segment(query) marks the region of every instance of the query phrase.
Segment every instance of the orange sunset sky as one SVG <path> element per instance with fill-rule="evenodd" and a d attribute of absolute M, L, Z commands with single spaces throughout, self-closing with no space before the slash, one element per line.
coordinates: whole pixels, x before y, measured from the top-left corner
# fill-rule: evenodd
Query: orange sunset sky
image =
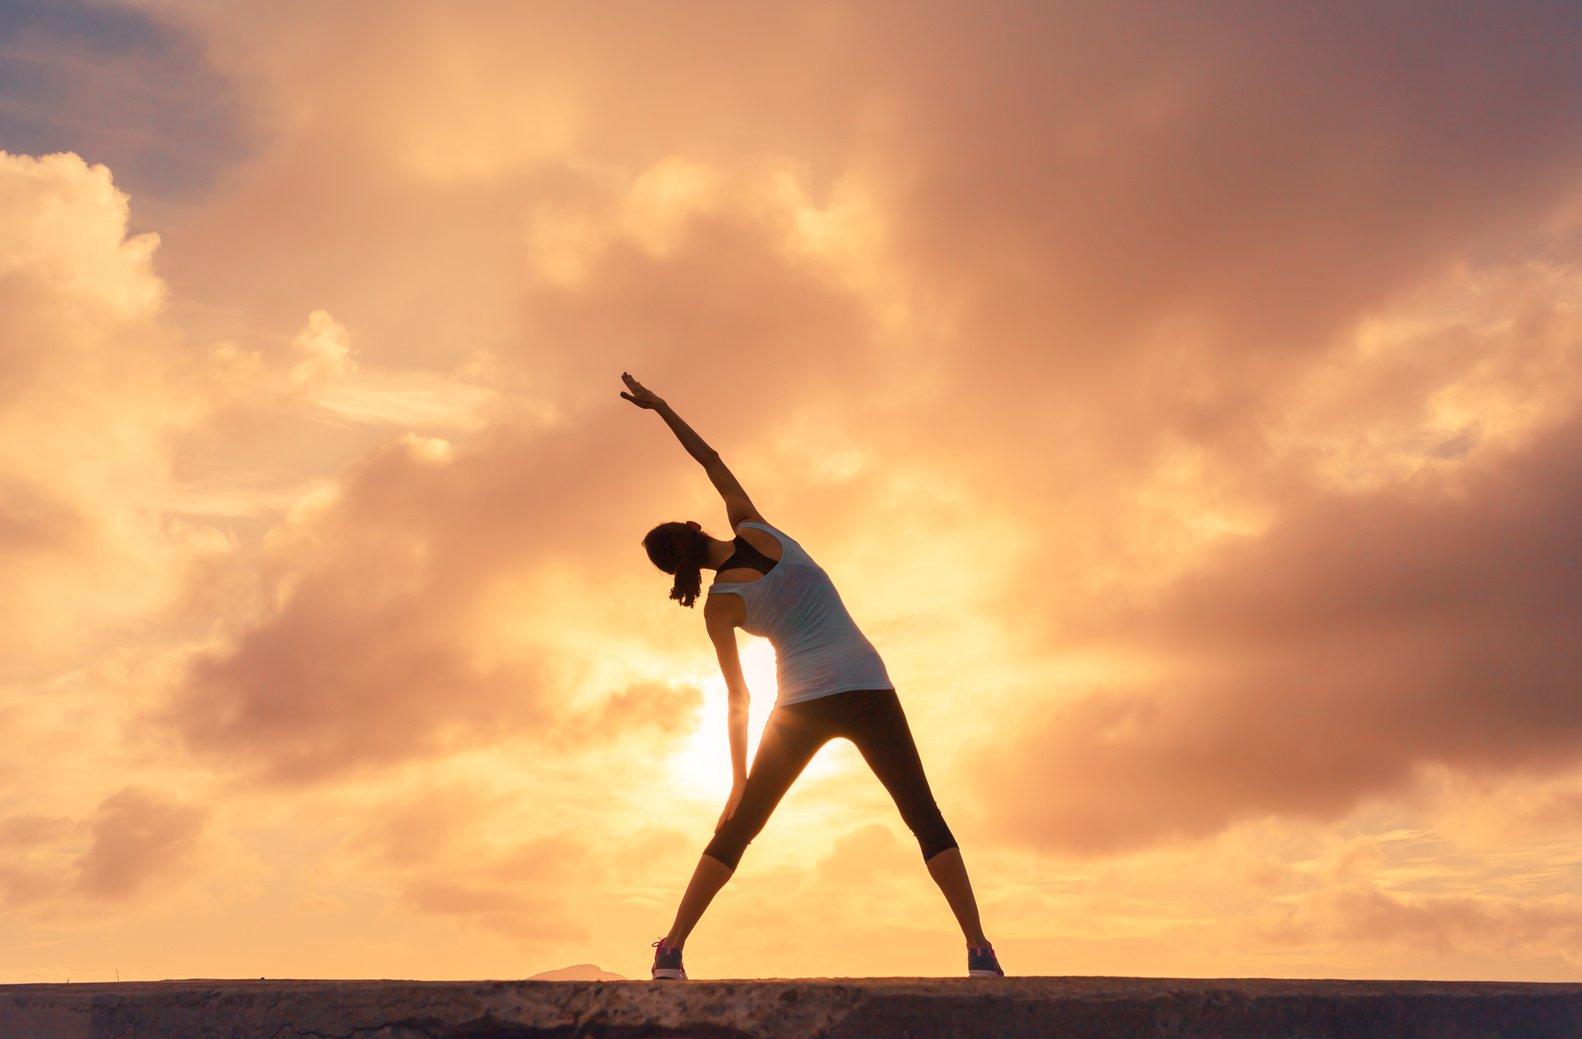
<path fill-rule="evenodd" d="M 641 979 L 731 787 L 723 686 L 700 611 L 679 610 L 638 542 L 655 522 L 691 518 L 728 537 L 724 507 L 661 421 L 618 398 L 624 369 L 663 396 L 724 456 L 762 511 L 825 566 L 894 678 L 934 789 L 974 880 L 987 932 L 1009 974 L 1582 979 L 1582 68 L 1582 12 L 1563 3 L 490 3 L 0 0 L 0 982 L 264 976 L 511 978 L 582 962 Z M 692 977 L 958 975 L 963 940 L 896 809 L 850 743 L 834 742 L 804 772 L 686 946 Z M 773 651 L 743 634 L 754 742 L 775 696 Z"/>

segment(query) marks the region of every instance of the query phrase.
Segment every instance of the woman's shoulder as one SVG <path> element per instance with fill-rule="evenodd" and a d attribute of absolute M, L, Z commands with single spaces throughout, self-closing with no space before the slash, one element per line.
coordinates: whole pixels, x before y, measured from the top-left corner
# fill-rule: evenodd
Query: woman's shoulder
<path fill-rule="evenodd" d="M 778 528 L 759 517 L 740 521 L 736 525 L 735 535 L 771 558 L 778 558 L 794 540 Z"/>
<path fill-rule="evenodd" d="M 776 542 L 794 541 L 789 534 L 760 516 L 752 519 L 739 520 L 736 524 L 736 536 L 745 536 L 757 549 L 763 549 L 763 542 L 771 538 Z"/>
<path fill-rule="evenodd" d="M 743 527 L 748 528 L 764 530 L 785 538 L 790 539 L 783 529 L 765 519 L 762 515 L 755 512 L 735 519 L 732 524 L 733 530 L 739 532 Z"/>

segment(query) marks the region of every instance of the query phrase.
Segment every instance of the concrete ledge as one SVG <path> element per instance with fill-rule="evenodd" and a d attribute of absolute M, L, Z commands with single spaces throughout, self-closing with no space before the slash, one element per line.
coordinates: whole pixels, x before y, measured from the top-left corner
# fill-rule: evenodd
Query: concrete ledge
<path fill-rule="evenodd" d="M 264 1037 L 274 1039 L 636 1039 L 640 1037 L 694 1037 L 698 1039 L 1014 1039 L 1057 1036 L 1061 1039 L 1238 1039 L 1244 1037 L 1306 1039 L 1577 1039 L 1582 1036 L 1582 984 L 1149 979 L 1028 977 L 1004 979 L 834 979 L 650 982 L 177 981 L 149 983 L 0 986 L 0 1037 L 7 1039 L 213 1039 Z"/>

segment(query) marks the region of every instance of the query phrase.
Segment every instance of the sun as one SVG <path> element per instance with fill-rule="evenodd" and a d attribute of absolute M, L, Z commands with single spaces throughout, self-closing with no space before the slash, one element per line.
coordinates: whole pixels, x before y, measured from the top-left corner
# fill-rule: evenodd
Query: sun
<path fill-rule="evenodd" d="M 702 690 L 704 701 L 695 729 L 667 762 L 671 778 L 686 790 L 705 800 L 722 799 L 728 795 L 731 785 L 731 762 L 727 720 L 727 698 L 724 679 L 716 669 L 686 677 Z M 750 695 L 747 756 L 749 768 L 765 723 L 770 715 L 777 692 L 776 662 L 772 644 L 756 637 L 742 645 L 740 655 L 743 673 Z M 833 769 L 832 759 L 819 753 L 803 772 L 803 776 L 821 775 Z"/>

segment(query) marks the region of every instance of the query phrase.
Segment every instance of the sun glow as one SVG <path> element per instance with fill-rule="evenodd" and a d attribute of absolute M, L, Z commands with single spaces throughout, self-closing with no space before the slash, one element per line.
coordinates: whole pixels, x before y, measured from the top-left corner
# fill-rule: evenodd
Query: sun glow
<path fill-rule="evenodd" d="M 725 681 L 717 671 L 686 676 L 703 691 L 704 701 L 697 728 L 669 760 L 670 777 L 687 792 L 707 800 L 722 799 L 730 792 L 731 768 Z M 772 710 L 777 691 L 775 654 L 769 642 L 754 638 L 741 646 L 740 657 L 751 698 L 749 710 L 747 752 L 749 768 L 765 724 Z M 819 753 L 804 771 L 802 776 L 818 776 L 834 771 L 837 766 L 836 757 Z"/>

